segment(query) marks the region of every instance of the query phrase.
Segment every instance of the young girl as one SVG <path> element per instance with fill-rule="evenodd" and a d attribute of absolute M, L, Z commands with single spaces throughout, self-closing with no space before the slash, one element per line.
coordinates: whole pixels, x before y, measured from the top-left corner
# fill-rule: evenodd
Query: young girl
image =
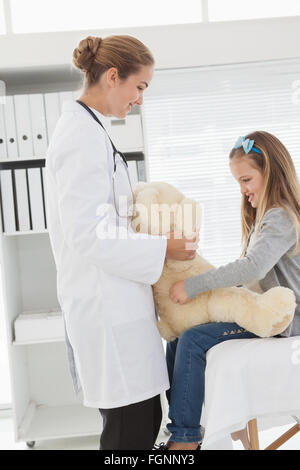
<path fill-rule="evenodd" d="M 230 167 L 233 176 L 240 185 L 242 197 L 241 217 L 242 221 L 242 254 L 240 259 L 202 274 L 174 283 L 170 289 L 170 297 L 174 303 L 184 304 L 204 291 L 233 286 L 247 285 L 253 289 L 262 292 L 279 285 L 291 288 L 296 296 L 297 305 L 293 322 L 280 336 L 292 336 L 300 334 L 300 247 L 299 239 L 300 203 L 300 188 L 293 162 L 289 153 L 282 143 L 274 136 L 266 132 L 258 131 L 239 138 L 229 155 Z M 167 445 L 168 449 L 196 449 L 201 438 L 200 429 L 200 420 L 204 396 L 206 352 L 215 345 L 229 339 L 255 337 L 255 335 L 241 328 L 235 323 L 207 323 L 192 328 L 186 331 L 178 338 L 167 345 L 167 361 L 170 384 L 170 388 L 167 392 L 170 422 L 167 426 L 172 434 Z"/>

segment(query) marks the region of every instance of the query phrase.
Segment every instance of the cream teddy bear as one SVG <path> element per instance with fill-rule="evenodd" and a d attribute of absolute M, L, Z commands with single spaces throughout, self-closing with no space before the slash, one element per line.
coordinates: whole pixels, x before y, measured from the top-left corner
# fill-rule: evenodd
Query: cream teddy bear
<path fill-rule="evenodd" d="M 153 286 L 153 290 L 157 313 L 159 317 L 158 328 L 162 337 L 169 341 L 173 340 L 186 330 L 194 326 L 209 322 L 235 322 L 243 328 L 261 337 L 267 337 L 279 334 L 289 325 L 293 318 L 296 305 L 294 291 L 283 287 L 275 287 L 262 294 L 252 291 L 245 287 L 220 288 L 215 290 L 202 293 L 185 304 L 174 304 L 169 297 L 169 288 L 177 281 L 203 273 L 215 267 L 197 253 L 194 259 L 186 261 L 181 261 L 166 259 L 161 277 Z M 132 220 L 131 224 L 134 231 L 156 235 L 161 235 L 173 231 L 182 231 L 184 236 L 188 237 L 200 229 L 200 218 L 201 212 L 199 204 L 192 200 L 187 198 L 174 187 L 166 183 L 160 182 L 149 183 L 139 182 L 134 190 L 135 215 Z"/>

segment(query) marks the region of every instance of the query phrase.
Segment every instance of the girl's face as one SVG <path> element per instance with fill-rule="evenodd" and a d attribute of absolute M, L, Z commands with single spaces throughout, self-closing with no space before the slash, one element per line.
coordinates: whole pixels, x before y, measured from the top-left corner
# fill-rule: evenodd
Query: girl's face
<path fill-rule="evenodd" d="M 264 178 L 260 170 L 253 167 L 246 158 L 233 158 L 230 162 L 230 169 L 233 176 L 237 181 L 240 185 L 241 194 L 246 196 L 247 200 L 251 204 L 253 208 L 257 208 L 262 194 L 263 188 Z"/>
<path fill-rule="evenodd" d="M 143 92 L 149 85 L 152 79 L 154 68 L 154 66 L 142 66 L 140 70 L 137 74 L 131 74 L 125 81 L 115 77 L 115 84 L 111 90 L 112 92 L 110 96 L 110 110 L 112 115 L 123 119 L 130 111 L 134 105 L 142 105 L 143 101 Z"/>

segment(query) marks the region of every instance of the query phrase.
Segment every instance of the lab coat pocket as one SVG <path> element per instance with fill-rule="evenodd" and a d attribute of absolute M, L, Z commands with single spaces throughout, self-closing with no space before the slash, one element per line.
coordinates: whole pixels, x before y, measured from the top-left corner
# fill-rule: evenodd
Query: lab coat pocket
<path fill-rule="evenodd" d="M 154 391 L 166 382 L 166 369 L 163 346 L 155 321 L 148 318 L 132 321 L 118 325 L 112 327 L 116 348 L 119 354 L 119 359 L 123 373 L 123 377 L 129 394 L 135 397 L 145 395 Z"/>

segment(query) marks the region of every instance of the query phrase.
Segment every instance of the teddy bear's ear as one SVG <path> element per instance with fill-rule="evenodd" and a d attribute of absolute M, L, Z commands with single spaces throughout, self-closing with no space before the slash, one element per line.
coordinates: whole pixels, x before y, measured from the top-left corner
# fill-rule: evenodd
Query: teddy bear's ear
<path fill-rule="evenodd" d="M 147 183 L 143 182 L 138 182 L 135 186 L 133 192 L 134 198 L 134 202 L 136 202 L 137 195 L 147 186 Z"/>
<path fill-rule="evenodd" d="M 140 189 L 137 193 L 136 199 L 136 203 L 143 204 L 148 207 L 152 204 L 157 203 L 158 201 L 158 196 L 159 192 L 156 188 L 152 187 L 148 184 L 144 183 L 144 186 L 140 188 Z"/>
<path fill-rule="evenodd" d="M 155 187 L 151 187 L 151 184 L 143 183 L 143 187 L 142 185 L 137 192 L 135 199 L 135 212 L 136 214 L 131 224 L 133 229 L 137 232 L 148 233 L 156 234 L 159 227 L 159 220 L 158 223 L 158 227 L 156 227 L 156 218 L 153 216 L 151 221 L 151 214 L 155 213 L 155 210 L 158 205 L 158 199 L 159 191 Z"/>
<path fill-rule="evenodd" d="M 201 208 L 199 204 L 195 201 L 188 198 L 184 198 L 180 203 L 177 210 L 176 214 L 175 229 L 183 231 L 184 236 L 189 236 L 196 232 L 200 231 L 201 223 Z"/>

